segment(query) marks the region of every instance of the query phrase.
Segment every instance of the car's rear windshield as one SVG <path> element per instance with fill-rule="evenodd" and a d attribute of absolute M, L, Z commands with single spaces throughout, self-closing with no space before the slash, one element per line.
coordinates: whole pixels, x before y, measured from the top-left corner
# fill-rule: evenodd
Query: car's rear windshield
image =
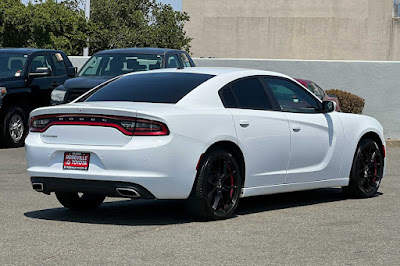
<path fill-rule="evenodd" d="M 191 73 L 170 73 L 154 73 L 130 75 L 119 78 L 105 85 L 83 99 L 88 102 L 97 101 L 121 101 L 140 102 L 163 103 L 168 103 L 175 104 L 191 91 L 201 84 L 214 76 L 215 75 Z"/>

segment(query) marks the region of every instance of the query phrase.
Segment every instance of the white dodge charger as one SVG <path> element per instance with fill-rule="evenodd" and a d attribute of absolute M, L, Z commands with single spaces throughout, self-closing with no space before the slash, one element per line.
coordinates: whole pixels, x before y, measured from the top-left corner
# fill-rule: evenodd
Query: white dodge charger
<path fill-rule="evenodd" d="M 341 186 L 346 194 L 356 197 L 371 197 L 375 195 L 384 174 L 385 158 L 385 143 L 382 127 L 378 121 L 367 116 L 335 112 L 334 102 L 322 102 L 292 78 L 278 73 L 255 70 L 219 68 L 161 69 L 150 72 L 129 74 L 118 77 L 93 89 L 71 104 L 37 109 L 31 113 L 29 134 L 25 144 L 28 170 L 34 190 L 48 194 L 54 192 L 62 205 L 70 209 L 81 210 L 94 209 L 102 203 L 106 196 L 148 199 L 187 199 L 189 210 L 198 216 L 207 219 L 219 219 L 231 216 L 235 210 L 241 197 L 245 197 L 292 191 Z"/>

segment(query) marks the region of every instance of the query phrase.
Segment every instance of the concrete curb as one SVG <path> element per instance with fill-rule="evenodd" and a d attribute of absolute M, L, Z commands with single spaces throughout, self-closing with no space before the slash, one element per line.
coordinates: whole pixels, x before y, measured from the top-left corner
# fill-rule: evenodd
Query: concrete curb
<path fill-rule="evenodd" d="M 400 147 L 400 140 L 388 139 L 386 141 L 386 146 L 389 147 L 393 148 L 394 147 Z"/>

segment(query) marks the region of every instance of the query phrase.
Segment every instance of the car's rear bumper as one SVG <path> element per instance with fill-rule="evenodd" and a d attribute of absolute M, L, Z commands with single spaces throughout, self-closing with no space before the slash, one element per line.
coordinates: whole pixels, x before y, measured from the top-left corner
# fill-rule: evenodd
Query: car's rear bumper
<path fill-rule="evenodd" d="M 136 138 L 123 147 L 55 144 L 44 143 L 37 133 L 30 133 L 25 141 L 26 157 L 28 167 L 27 171 L 29 176 L 35 178 L 48 178 L 42 189 L 51 191 L 62 191 L 77 186 L 83 186 L 80 192 L 92 192 L 91 186 L 95 187 L 99 186 L 99 193 L 112 195 L 115 191 L 115 184 L 138 185 L 144 188 L 157 199 L 184 199 L 188 197 L 192 189 L 196 174 L 196 166 L 201 155 L 204 151 L 204 144 L 178 135 L 172 138 L 168 136 L 164 138 Z M 90 153 L 90 162 L 88 170 L 69 170 L 63 169 L 64 153 L 72 151 Z M 78 180 L 76 184 L 67 180 Z M 105 184 L 111 185 L 110 192 Z M 86 180 L 83 184 L 80 180 Z"/>
<path fill-rule="evenodd" d="M 124 197 L 146 199 L 153 199 L 156 197 L 146 189 L 138 184 L 127 182 L 111 181 L 93 180 L 77 179 L 63 178 L 41 177 L 31 177 L 31 181 L 33 189 L 39 192 L 42 192 L 46 194 L 50 194 L 52 192 L 78 192 L 102 195 L 112 197 Z M 124 195 L 124 191 L 132 190 L 136 192 L 136 194 L 131 194 L 125 193 Z"/>

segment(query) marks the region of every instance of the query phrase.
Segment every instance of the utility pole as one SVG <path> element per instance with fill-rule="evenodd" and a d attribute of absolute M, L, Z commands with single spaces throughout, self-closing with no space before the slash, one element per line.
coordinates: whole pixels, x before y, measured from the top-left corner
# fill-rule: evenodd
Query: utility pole
<path fill-rule="evenodd" d="M 85 3 L 85 17 L 87 21 L 90 19 L 90 0 L 86 0 Z M 83 51 L 83 56 L 89 56 L 89 48 L 87 47 L 85 47 Z M 88 44 L 89 40 L 89 38 L 87 41 Z"/>

